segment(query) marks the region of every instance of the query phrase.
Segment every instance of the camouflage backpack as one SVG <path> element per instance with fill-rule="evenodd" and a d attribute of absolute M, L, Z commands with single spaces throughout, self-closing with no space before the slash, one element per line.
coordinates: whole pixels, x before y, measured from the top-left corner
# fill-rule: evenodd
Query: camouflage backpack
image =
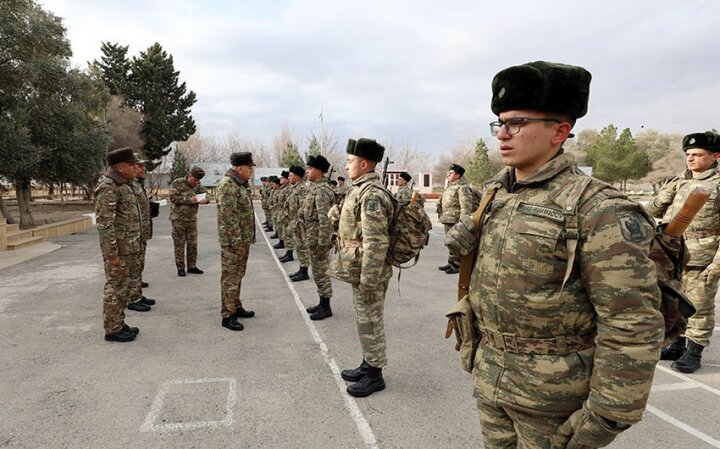
<path fill-rule="evenodd" d="M 391 200 L 394 210 L 389 226 L 389 245 L 386 257 L 386 262 L 393 266 L 400 268 L 409 268 L 415 265 L 419 259 L 420 252 L 429 242 L 429 232 L 432 228 L 431 220 L 419 202 L 397 202 L 392 193 L 383 187 L 381 190 L 385 192 Z M 355 213 L 359 218 L 360 212 L 361 198 L 369 188 L 378 184 L 368 184 L 360 190 L 357 199 Z M 414 260 L 413 264 L 408 266 L 401 265 Z"/>

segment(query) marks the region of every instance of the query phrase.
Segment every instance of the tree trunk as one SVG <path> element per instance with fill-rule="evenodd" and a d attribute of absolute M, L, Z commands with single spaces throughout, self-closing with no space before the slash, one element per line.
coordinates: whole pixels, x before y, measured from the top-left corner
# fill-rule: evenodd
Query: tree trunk
<path fill-rule="evenodd" d="M 31 187 L 30 180 L 23 180 L 15 183 L 17 201 L 20 214 L 20 228 L 25 229 L 34 227 L 34 218 L 30 207 L 31 195 Z"/>
<path fill-rule="evenodd" d="M 64 191 L 66 194 L 66 191 L 64 183 L 60 183 L 59 185 L 59 189 L 60 199 L 61 204 L 64 204 L 65 202 L 65 198 Z"/>
<path fill-rule="evenodd" d="M 16 224 L 15 220 L 11 214 L 2 196 L 0 196 L 0 211 L 8 224 Z"/>
<path fill-rule="evenodd" d="M 54 198 L 54 183 L 49 183 L 48 185 L 47 183 L 48 191 L 48 198 L 49 200 L 53 200 Z"/>

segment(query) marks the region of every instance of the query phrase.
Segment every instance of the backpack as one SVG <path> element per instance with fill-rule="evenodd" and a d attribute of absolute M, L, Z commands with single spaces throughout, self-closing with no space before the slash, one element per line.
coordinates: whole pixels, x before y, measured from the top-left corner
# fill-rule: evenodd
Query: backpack
<path fill-rule="evenodd" d="M 665 325 L 665 339 L 662 345 L 667 345 L 672 339 L 683 334 L 687 327 L 688 318 L 692 316 L 696 310 L 682 290 L 681 277 L 689 258 L 688 250 L 682 237 L 678 238 L 672 237 L 664 233 L 667 223 L 656 226 L 655 234 L 649 253 L 649 258 L 655 262 L 657 271 L 657 282 L 661 292 L 661 305 L 660 310 L 663 316 Z M 561 292 L 570 275 L 573 267 L 579 234 L 577 223 L 577 213 L 583 193 L 592 181 L 591 177 L 583 176 L 574 185 L 564 208 L 565 218 L 566 244 L 568 255 L 568 261 L 564 279 L 561 288 Z"/>
<path fill-rule="evenodd" d="M 418 202 L 398 203 L 390 191 L 381 186 L 380 190 L 384 191 L 392 201 L 394 211 L 389 223 L 389 245 L 386 256 L 386 262 L 393 266 L 400 268 L 409 268 L 415 265 L 419 259 L 420 252 L 429 242 L 429 232 L 432 228 L 431 220 L 423 208 Z M 371 186 L 380 187 L 375 184 L 368 184 L 363 186 L 357 197 L 355 209 L 355 215 L 359 217 L 362 197 Z M 403 266 L 403 264 L 414 260 L 413 265 Z"/>

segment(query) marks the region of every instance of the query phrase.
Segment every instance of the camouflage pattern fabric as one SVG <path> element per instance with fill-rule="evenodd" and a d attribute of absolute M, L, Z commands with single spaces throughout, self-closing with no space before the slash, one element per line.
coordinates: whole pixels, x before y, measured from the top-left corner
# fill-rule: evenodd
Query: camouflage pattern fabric
<path fill-rule="evenodd" d="M 300 181 L 292 186 L 292 190 L 288 198 L 289 231 L 292 231 L 292 245 L 301 267 L 309 267 L 311 262 L 309 250 L 304 235 L 305 231 L 303 209 L 304 201 L 308 192 L 309 188 L 308 184 L 303 181 Z"/>
<path fill-rule="evenodd" d="M 714 329 L 715 317 L 715 296 L 717 292 L 717 280 L 706 283 L 707 273 L 703 275 L 703 271 L 717 267 L 716 270 L 720 270 L 720 175 L 717 171 L 717 163 L 695 177 L 689 169 L 663 186 L 657 196 L 646 207 L 650 214 L 667 224 L 677 213 L 691 192 L 698 187 L 706 189 L 711 193 L 708 201 L 693 219 L 684 236 L 690 255 L 690 260 L 683 275 L 682 283 L 686 294 L 696 309 L 696 313 L 688 320 L 688 327 L 685 335 L 701 346 L 708 346 Z"/>
<path fill-rule="evenodd" d="M 171 204 L 170 217 L 172 228 L 172 235 L 174 246 L 175 261 L 177 270 L 186 268 L 185 262 L 186 254 L 187 251 L 187 267 L 195 267 L 197 260 L 197 215 L 199 204 L 191 202 L 191 198 L 200 193 L 205 193 L 206 191 L 200 184 L 192 188 L 187 180 L 187 177 L 175 179 L 171 184 L 170 191 L 170 200 Z"/>
<path fill-rule="evenodd" d="M 449 265 L 455 268 L 459 268 L 461 259 L 461 254 L 456 250 L 448 247 L 448 257 L 447 261 Z M 452 224 L 444 224 L 445 233 L 447 235 L 454 225 Z"/>
<path fill-rule="evenodd" d="M 331 298 L 333 293 L 331 280 L 328 273 L 329 267 L 329 254 L 333 229 L 328 213 L 335 204 L 335 194 L 327 182 L 327 178 L 323 176 L 311 183 L 303 204 L 302 213 L 305 232 L 305 239 L 310 257 L 312 274 L 316 284 L 319 297 Z"/>
<path fill-rule="evenodd" d="M 285 245 L 287 249 L 292 249 L 292 236 L 288 234 L 288 224 L 287 203 L 288 195 L 291 189 L 290 184 L 281 185 L 276 197 L 275 209 L 273 215 L 277 217 L 276 220 L 278 231 L 278 235 L 281 240 L 285 241 Z"/>
<path fill-rule="evenodd" d="M 406 185 L 400 186 L 395 194 L 395 197 L 398 202 L 409 202 L 412 198 L 413 192 L 411 188 L 409 188 L 407 184 Z"/>
<path fill-rule="evenodd" d="M 231 317 L 242 304 L 240 299 L 242 279 L 245 275 L 250 245 L 255 242 L 255 223 L 253 206 L 248 183 L 240 178 L 234 170 L 230 169 L 217 186 L 217 219 L 219 243 L 221 247 L 221 314 L 223 318 Z"/>
<path fill-rule="evenodd" d="M 470 284 L 469 298 L 479 328 L 502 335 L 499 339 L 483 339 L 475 358 L 475 396 L 485 402 L 539 416 L 569 417 L 585 404 L 590 412 L 610 420 L 630 424 L 640 420 L 648 397 L 664 333 L 664 320 L 659 310 L 660 298 L 655 265 L 647 256 L 654 233 L 654 223 L 641 207 L 607 184 L 593 180 L 582 195 L 577 213 L 579 236 L 574 267 L 567 282 L 563 283 L 568 261 L 564 207 L 573 187 L 583 174 L 576 167 L 571 156 L 561 154 L 521 181 L 515 181 L 513 168 L 505 168 L 487 185 L 501 185 L 487 215 Z M 554 352 L 518 350 L 518 337 L 528 343 L 535 341 L 553 342 Z M 570 350 L 569 342 L 580 340 L 589 333 L 591 337 L 585 349 Z"/>
<path fill-rule="evenodd" d="M 558 428 L 565 420 L 565 416 L 544 416 L 525 412 L 519 409 L 498 407 L 493 403 L 478 399 L 477 404 L 480 411 L 480 420 L 483 431 L 485 449 L 513 449 L 517 448 L 548 449 L 559 449 L 565 447 L 553 445 L 549 436 L 554 434 Z"/>
<path fill-rule="evenodd" d="M 197 243 L 198 237 L 196 221 L 172 220 L 171 225 L 172 230 L 171 233 L 173 239 L 175 263 L 178 270 L 186 267 L 185 261 L 187 253 L 187 267 L 197 267 Z"/>
<path fill-rule="evenodd" d="M 265 219 L 268 223 L 272 223 L 272 219 L 270 205 L 270 197 L 272 190 L 270 186 L 263 185 L 260 190 L 261 204 L 263 210 L 265 215 Z"/>
<path fill-rule="evenodd" d="M 370 172 L 355 180 L 344 201 L 340 217 L 338 236 L 338 256 L 331 263 L 331 276 L 353 285 L 353 297 L 356 320 L 364 357 L 372 366 L 379 367 L 385 366 L 386 360 L 385 338 L 383 324 L 383 312 L 385 296 L 392 268 L 386 261 L 389 239 L 388 229 L 394 210 L 392 200 L 384 191 L 378 173 Z M 360 217 L 355 212 L 359 193 L 368 182 L 373 185 L 364 191 L 359 205 Z"/>
<path fill-rule="evenodd" d="M 347 180 L 346 183 L 342 186 L 340 186 L 334 191 L 335 195 L 335 200 L 336 204 L 340 205 L 346 197 L 352 186 Z"/>
<path fill-rule="evenodd" d="M 124 323 L 124 311 L 132 295 L 133 284 L 130 271 L 142 251 L 143 240 L 140 210 L 136 196 L 131 185 L 118 174 L 113 168 L 109 167 L 100 180 L 95 190 L 95 209 L 101 253 L 105 262 L 106 283 L 104 288 L 103 303 L 104 327 L 106 335 L 112 334 L 120 330 Z M 120 258 L 120 266 L 112 266 L 106 261 L 116 257 Z"/>
<path fill-rule="evenodd" d="M 141 299 L 142 295 L 142 272 L 144 271 L 147 242 L 152 236 L 152 221 L 150 215 L 150 206 L 148 196 L 142 181 L 131 181 L 130 184 L 137 198 L 141 213 L 142 227 L 142 249 L 141 253 L 138 257 L 136 262 L 131 268 L 131 275 L 133 286 L 130 301 L 136 301 Z"/>
<path fill-rule="evenodd" d="M 470 186 L 464 178 L 449 183 L 438 203 L 438 211 L 439 221 L 444 224 L 454 224 L 458 222 L 461 215 L 470 215 L 473 211 L 474 195 Z"/>

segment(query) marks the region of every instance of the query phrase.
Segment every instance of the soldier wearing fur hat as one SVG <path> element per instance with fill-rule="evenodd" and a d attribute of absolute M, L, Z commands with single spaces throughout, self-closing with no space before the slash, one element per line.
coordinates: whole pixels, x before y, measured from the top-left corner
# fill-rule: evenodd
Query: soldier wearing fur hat
<path fill-rule="evenodd" d="M 124 312 L 129 301 L 133 300 L 134 282 L 132 275 L 139 263 L 143 248 L 143 222 L 137 197 L 130 183 L 135 179 L 137 160 L 131 148 L 119 148 L 109 152 L 106 157 L 108 167 L 95 189 L 95 210 L 101 251 L 103 258 L 106 277 L 103 299 L 103 313 L 105 336 L 106 341 L 128 342 L 134 340 L 139 332 L 139 328 L 128 326 L 124 320 Z"/>
<path fill-rule="evenodd" d="M 279 179 L 279 188 L 276 194 L 274 203 L 273 216 L 275 219 L 275 234 L 270 238 L 276 238 L 280 241 L 272 247 L 275 249 L 282 249 L 286 248 L 286 240 L 291 246 L 291 241 L 292 237 L 287 234 L 287 214 L 286 203 L 288 195 L 290 191 L 289 180 L 289 171 L 283 170 Z"/>
<path fill-rule="evenodd" d="M 398 190 L 395 194 L 395 198 L 396 198 L 398 202 L 408 202 L 411 200 L 413 193 L 412 189 L 407 184 L 412 180 L 412 176 L 408 173 L 403 171 L 401 172 L 397 181 L 398 186 Z"/>
<path fill-rule="evenodd" d="M 655 263 L 647 257 L 654 234 L 654 221 L 641 206 L 610 186 L 583 175 L 562 147 L 577 119 L 586 114 L 591 74 L 581 67 L 540 61 L 507 68 L 494 76 L 491 109 L 499 118 L 489 126 L 497 137 L 505 168 L 486 183 L 483 195 L 488 204 L 478 237 L 472 217 L 462 217 L 445 241 L 465 255 L 478 245 L 467 296 L 457 303 L 465 308 L 464 323 L 482 336 L 476 354 L 464 353 L 463 366 L 474 371 L 474 385 L 486 448 L 598 448 L 608 446 L 616 436 L 642 418 L 664 334 L 664 321 L 659 309 L 661 299 Z"/>
<path fill-rule="evenodd" d="M 221 249 L 221 326 L 233 331 L 241 331 L 244 327 L 238 318 L 252 318 L 256 312 L 244 309 L 240 298 L 242 281 L 245 274 L 251 244 L 255 242 L 255 220 L 249 182 L 255 165 L 250 152 L 239 152 L 231 154 L 230 161 L 232 165 L 218 185 L 217 190 L 217 214 L 218 236 Z"/>
<path fill-rule="evenodd" d="M 310 262 L 309 252 L 301 235 L 299 227 L 301 219 L 301 207 L 307 193 L 308 187 L 304 180 L 305 170 L 302 166 L 294 166 L 289 169 L 290 174 L 288 179 L 290 188 L 286 203 L 287 211 L 287 232 L 293 237 L 286 242 L 287 248 L 286 254 L 279 259 L 283 264 L 294 260 L 294 253 L 297 253 L 298 258 L 301 267 L 305 267 L 305 273 Z M 306 275 L 303 279 L 292 279 L 297 281 L 309 279 Z"/>
<path fill-rule="evenodd" d="M 474 196 L 471 188 L 464 177 L 465 169 L 459 165 L 454 163 L 451 164 L 447 173 L 447 186 L 437 205 L 437 209 L 439 220 L 444 226 L 446 233 L 460 220 L 461 216 L 468 216 L 472 213 Z M 450 248 L 447 263 L 437 268 L 447 274 L 456 274 L 459 272 L 460 260 L 460 254 Z"/>
<path fill-rule="evenodd" d="M 356 368 L 341 371 L 344 380 L 355 382 L 346 389 L 352 396 L 363 397 L 385 388 L 382 370 L 387 363 L 384 327 L 384 301 L 393 267 L 385 261 L 389 243 L 389 225 L 394 212 L 393 199 L 384 191 L 380 177 L 375 171 L 377 163 L 383 159 L 384 147 L 371 139 L 361 138 L 356 141 L 350 138 L 347 148 L 348 157 L 346 170 L 353 183 L 345 198 L 339 219 L 338 242 L 338 257 L 332 262 L 331 276 L 351 284 L 356 322 L 363 355 L 362 363 Z"/>
<path fill-rule="evenodd" d="M 720 277 L 720 174 L 718 174 L 718 159 L 720 159 L 720 136 L 715 133 L 709 132 L 690 134 L 684 137 L 682 148 L 685 153 L 687 170 L 664 185 L 656 197 L 647 207 L 649 213 L 665 222 L 669 222 L 677 213 L 690 193 L 696 188 L 704 188 L 710 192 L 710 199 L 697 214 L 684 235 L 690 255 L 690 259 L 682 276 L 682 281 L 685 292 L 697 311 L 689 320 L 685 335 L 677 338 L 661 351 L 661 360 L 675 360 L 671 367 L 684 373 L 692 373 L 700 368 L 703 349 L 708 346 L 715 326 L 715 298 Z"/>
<path fill-rule="evenodd" d="M 328 183 L 326 174 L 330 168 L 330 164 L 324 156 L 311 156 L 308 161 L 307 175 L 310 182 L 310 188 L 301 209 L 303 231 L 309 252 L 313 276 L 316 284 L 319 297 L 319 303 L 306 309 L 312 320 L 322 320 L 332 316 L 332 310 L 330 304 L 333 292 L 331 280 L 328 273 L 329 256 L 333 227 L 328 214 L 335 203 L 335 194 Z M 307 268 L 302 272 L 295 273 L 297 277 L 307 277 Z"/>
<path fill-rule="evenodd" d="M 170 200 L 171 204 L 170 217 L 172 228 L 172 235 L 174 246 L 175 260 L 178 276 L 184 277 L 186 273 L 203 274 L 203 270 L 197 268 L 197 215 L 199 204 L 209 204 L 209 198 L 198 199 L 197 195 L 207 192 L 201 185 L 201 179 L 206 175 L 202 167 L 194 166 L 186 177 L 176 179 L 171 183 L 170 192 Z M 187 254 L 187 266 L 186 263 L 186 252 Z"/>
<path fill-rule="evenodd" d="M 270 231 L 272 226 L 271 224 L 272 222 L 271 213 L 269 205 L 269 198 L 272 187 L 268 177 L 261 177 L 261 182 L 262 186 L 260 191 L 261 203 L 262 208 L 265 216 L 265 220 L 262 224 L 266 231 Z"/>
<path fill-rule="evenodd" d="M 137 198 L 140 209 L 143 227 L 142 231 L 143 239 L 142 252 L 139 261 L 132 274 L 134 287 L 133 289 L 134 293 L 131 300 L 128 304 L 128 309 L 143 312 L 151 310 L 151 306 L 155 304 L 155 300 L 144 296 L 142 288 L 150 285 L 142 281 L 142 274 L 144 270 L 147 242 L 152 236 L 153 230 L 149 198 L 144 184 L 145 180 L 145 168 L 146 160 L 140 160 L 136 154 L 138 161 L 135 163 L 136 175 L 135 179 L 130 184 Z"/>

